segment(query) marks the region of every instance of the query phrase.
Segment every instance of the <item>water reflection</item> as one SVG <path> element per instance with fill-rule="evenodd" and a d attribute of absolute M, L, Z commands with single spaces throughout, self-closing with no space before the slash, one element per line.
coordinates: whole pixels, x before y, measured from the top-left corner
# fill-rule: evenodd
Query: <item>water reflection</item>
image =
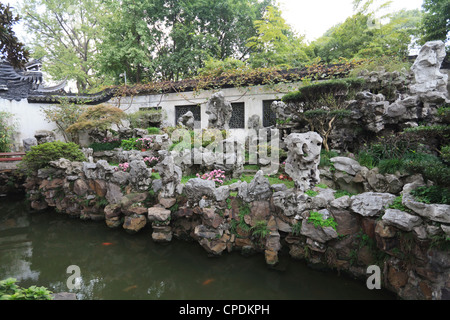
<path fill-rule="evenodd" d="M 175 241 L 169 245 L 158 245 L 151 241 L 151 229 L 147 227 L 138 234 L 130 235 L 120 229 L 114 230 L 107 228 L 104 223 L 72 219 L 52 211 L 38 213 L 29 211 L 24 201 L 17 201 L 0 199 L 0 279 L 16 277 L 22 286 L 41 285 L 48 287 L 52 292 L 76 292 L 78 299 L 170 299 L 175 300 L 192 299 L 389 299 L 393 296 L 385 292 L 368 290 L 363 283 L 340 277 L 332 273 L 324 273 L 309 269 L 303 262 L 294 261 L 288 257 L 281 257 L 281 266 L 279 270 L 269 269 L 265 264 L 263 255 L 244 257 L 237 253 L 225 254 L 218 258 L 210 258 L 199 244 Z M 71 274 L 66 272 L 69 265 L 77 265 L 80 269 L 80 289 L 68 289 L 67 280 Z"/>

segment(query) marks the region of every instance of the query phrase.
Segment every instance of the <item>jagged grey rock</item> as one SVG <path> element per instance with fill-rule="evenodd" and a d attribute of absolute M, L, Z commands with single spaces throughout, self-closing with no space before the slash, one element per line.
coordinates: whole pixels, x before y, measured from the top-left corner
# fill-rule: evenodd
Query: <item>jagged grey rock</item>
<path fill-rule="evenodd" d="M 271 186 L 268 179 L 264 175 L 262 170 L 259 170 L 255 175 L 254 179 L 250 183 L 244 182 L 240 184 L 238 194 L 244 201 L 249 202 L 260 200 L 265 200 L 269 198 L 272 194 Z"/>
<path fill-rule="evenodd" d="M 284 140 L 288 150 L 288 156 L 286 160 L 285 171 L 295 182 L 296 187 L 300 190 L 303 191 L 310 189 L 320 181 L 320 172 L 318 168 L 322 143 L 323 140 L 319 134 L 315 132 L 308 132 L 306 133 L 292 133 Z"/>
<path fill-rule="evenodd" d="M 330 160 L 334 165 L 335 169 L 338 170 L 345 172 L 351 175 L 356 175 L 357 172 L 361 171 L 362 167 L 357 161 L 351 158 L 345 157 L 335 157 L 330 159 Z"/>
<path fill-rule="evenodd" d="M 410 231 L 414 228 L 419 226 L 422 222 L 422 219 L 419 217 L 400 210 L 394 209 L 386 209 L 385 214 L 382 216 L 382 220 L 389 224 L 398 228 L 405 231 Z"/>
<path fill-rule="evenodd" d="M 250 117 L 249 118 L 247 124 L 248 129 L 258 130 L 262 128 L 261 121 L 261 119 L 259 115 L 258 115 L 255 114 Z"/>
<path fill-rule="evenodd" d="M 351 197 L 351 203 L 350 207 L 352 211 L 361 215 L 361 216 L 368 217 L 377 216 L 381 214 L 388 206 L 392 204 L 396 196 L 388 193 L 367 192 Z"/>
<path fill-rule="evenodd" d="M 24 151 L 27 152 L 31 150 L 31 147 L 36 146 L 38 143 L 36 138 L 25 138 L 27 139 L 23 139 L 23 141 Z"/>
<path fill-rule="evenodd" d="M 195 121 L 193 113 L 190 110 L 183 115 L 179 117 L 177 121 L 178 125 L 185 127 L 189 130 L 193 130 L 194 129 Z"/>
<path fill-rule="evenodd" d="M 443 61 L 446 55 L 445 44 L 443 41 L 437 40 L 439 41 L 429 41 L 423 45 L 411 69 L 414 73 L 415 79 L 415 83 L 410 88 L 412 93 L 416 93 L 420 95 L 426 94 L 431 92 L 440 94 L 444 97 L 447 93 L 447 87 L 448 75 L 441 73 L 440 69 Z"/>
<path fill-rule="evenodd" d="M 185 193 L 189 200 L 195 201 L 199 201 L 204 196 L 211 198 L 215 197 L 215 193 L 216 191 L 215 186 L 215 182 L 211 180 L 206 180 L 199 178 L 194 178 L 187 181 L 184 187 L 183 192 Z"/>
<path fill-rule="evenodd" d="M 158 152 L 159 162 L 154 168 L 160 174 L 162 187 L 160 192 L 160 196 L 168 198 L 175 196 L 176 191 L 178 186 L 181 182 L 182 175 L 182 171 L 180 167 L 176 165 L 172 156 L 166 150 L 162 150 Z"/>
<path fill-rule="evenodd" d="M 152 208 L 148 208 L 148 212 L 147 216 L 149 221 L 154 222 L 164 222 L 168 220 L 170 218 L 171 212 L 170 210 L 166 209 L 163 207 L 150 207 Z"/>
<path fill-rule="evenodd" d="M 231 103 L 225 100 L 224 92 L 220 91 L 212 95 L 210 99 L 208 100 L 207 105 L 206 112 L 209 116 L 208 123 L 208 128 L 218 129 L 221 130 L 225 130 L 229 129 L 229 122 L 231 118 L 232 114 L 232 107 Z"/>

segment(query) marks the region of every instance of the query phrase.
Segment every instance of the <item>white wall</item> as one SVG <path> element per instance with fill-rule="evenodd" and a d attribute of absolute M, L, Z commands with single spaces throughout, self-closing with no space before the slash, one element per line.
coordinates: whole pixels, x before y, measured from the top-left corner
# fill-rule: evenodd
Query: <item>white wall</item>
<path fill-rule="evenodd" d="M 40 109 L 44 106 L 50 106 L 47 104 L 31 104 L 25 99 L 18 101 L 12 100 L 7 100 L 0 98 L 0 111 L 5 111 L 13 114 L 17 125 L 17 133 L 14 137 L 14 151 L 23 151 L 23 145 L 22 140 L 28 138 L 33 138 L 36 131 L 43 130 L 52 131 L 56 129 L 56 125 L 53 123 L 48 123 L 45 119 L 44 115 Z M 58 140 L 64 141 L 63 137 L 59 134 L 55 132 L 55 135 Z"/>
<path fill-rule="evenodd" d="M 108 102 L 115 105 L 120 105 L 121 109 L 128 113 L 136 112 L 142 107 L 162 107 L 166 114 L 166 121 L 171 125 L 175 125 L 175 106 L 201 104 L 201 110 L 202 128 L 206 128 L 208 124 L 208 116 L 206 113 L 206 106 L 207 102 L 213 93 L 220 91 L 224 93 L 225 99 L 231 102 L 244 102 L 245 106 L 245 126 L 247 129 L 247 121 L 252 115 L 257 114 L 263 120 L 263 100 L 281 99 L 282 96 L 288 92 L 296 90 L 301 86 L 301 82 L 296 83 L 284 84 L 270 86 L 258 86 L 243 88 L 233 88 L 213 90 L 208 90 L 197 92 L 190 92 L 174 93 L 162 95 L 148 95 L 122 98 L 120 101 L 115 98 Z M 42 107 L 50 106 L 52 104 L 43 104 L 29 103 L 25 98 L 20 101 L 0 99 L 0 110 L 12 113 L 17 121 L 17 128 L 18 133 L 15 137 L 15 144 L 14 151 L 23 150 L 23 139 L 34 137 L 36 131 L 43 130 L 54 131 L 57 141 L 58 140 L 64 141 L 62 135 L 55 132 L 56 127 L 54 123 L 47 122 L 41 110 Z M 232 129 L 233 133 L 238 135 L 242 133 L 243 129 Z"/>
<path fill-rule="evenodd" d="M 301 82 L 285 84 L 270 86 L 258 86 L 242 88 L 232 88 L 212 90 L 206 90 L 198 92 L 185 92 L 165 94 L 139 96 L 122 98 L 119 100 L 115 98 L 109 102 L 130 113 L 138 111 L 141 107 L 160 107 L 166 112 L 167 120 L 171 125 L 176 125 L 175 112 L 175 106 L 201 104 L 201 110 L 202 128 L 206 128 L 208 124 L 208 116 L 206 113 L 206 106 L 207 102 L 213 93 L 220 91 L 224 93 L 226 100 L 232 103 L 239 102 L 244 102 L 245 106 L 245 128 L 247 128 L 247 121 L 252 115 L 256 114 L 260 116 L 261 120 L 263 119 L 263 100 L 272 100 L 279 99 L 288 92 L 296 90 L 301 86 Z"/>

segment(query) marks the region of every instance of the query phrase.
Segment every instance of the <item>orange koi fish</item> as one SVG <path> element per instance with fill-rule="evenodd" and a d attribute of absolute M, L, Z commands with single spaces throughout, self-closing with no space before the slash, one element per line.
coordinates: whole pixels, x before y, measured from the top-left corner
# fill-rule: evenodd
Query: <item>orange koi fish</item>
<path fill-rule="evenodd" d="M 104 246 L 110 246 L 114 244 L 109 242 L 105 242 L 101 244 Z"/>
<path fill-rule="evenodd" d="M 126 292 L 130 291 L 130 290 L 138 288 L 137 287 L 137 285 L 134 285 L 130 286 L 124 289 L 123 291 Z"/>
<path fill-rule="evenodd" d="M 202 284 L 203 286 L 208 285 L 215 281 L 215 279 L 209 279 L 205 280 Z"/>

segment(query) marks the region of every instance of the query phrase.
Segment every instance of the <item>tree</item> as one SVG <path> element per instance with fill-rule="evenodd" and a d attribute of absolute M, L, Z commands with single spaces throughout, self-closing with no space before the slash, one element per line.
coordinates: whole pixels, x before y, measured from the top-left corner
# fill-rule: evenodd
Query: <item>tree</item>
<path fill-rule="evenodd" d="M 54 122 L 57 127 L 57 129 L 63 136 L 66 142 L 73 142 L 78 143 L 78 137 L 77 132 L 68 132 L 67 130 L 70 126 L 78 121 L 84 109 L 84 106 L 72 103 L 62 98 L 57 105 L 53 105 L 49 107 L 42 107 L 41 109 L 44 114 L 47 121 L 50 122 Z"/>
<path fill-rule="evenodd" d="M 83 130 L 90 130 L 100 135 L 106 139 L 108 131 L 112 125 L 120 125 L 122 121 L 126 116 L 125 112 L 118 108 L 107 104 L 99 104 L 101 105 L 91 106 L 87 107 L 84 112 L 80 116 L 78 121 L 69 126 L 65 131 L 72 134 L 77 133 Z"/>
<path fill-rule="evenodd" d="M 251 50 L 245 45 L 248 39 L 256 34 L 253 21 L 261 18 L 265 9 L 273 0 L 144 0 L 137 2 L 130 0 L 124 0 L 120 2 L 109 0 L 108 5 L 111 15 L 111 19 L 103 19 L 105 36 L 100 46 L 99 69 L 102 73 L 117 80 L 126 71 L 127 78 L 132 82 L 137 82 L 159 80 L 178 80 L 196 75 L 199 69 L 203 67 L 206 61 L 210 59 L 223 60 L 230 58 L 245 60 Z"/>
<path fill-rule="evenodd" d="M 424 0 L 422 7 L 424 12 L 421 27 L 422 34 L 421 41 L 422 44 L 428 41 L 435 40 L 441 40 L 445 42 L 450 41 L 450 2 L 447 0 Z"/>
<path fill-rule="evenodd" d="M 19 41 L 12 28 L 14 24 L 18 22 L 20 18 L 18 15 L 14 16 L 9 5 L 5 5 L 0 2 L 0 60 L 6 59 L 13 67 L 18 68 L 23 68 L 25 64 L 28 60 L 29 55 L 29 51 L 24 47 L 24 44 Z"/>
<path fill-rule="evenodd" d="M 270 67 L 274 66 L 293 67 L 300 67 L 310 60 L 306 52 L 306 45 L 303 43 L 304 37 L 296 35 L 291 28 L 281 16 L 281 11 L 277 8 L 269 5 L 262 19 L 253 22 L 258 34 L 248 39 L 247 45 L 252 51 L 249 61 L 252 67 Z"/>
<path fill-rule="evenodd" d="M 22 9 L 25 25 L 34 38 L 31 44 L 34 57 L 41 58 L 45 61 L 43 69 L 55 80 L 61 80 L 66 79 L 75 80 L 79 92 L 87 91 L 91 87 L 95 86 L 94 59 L 96 52 L 96 42 L 100 40 L 100 31 L 98 21 L 98 15 L 105 14 L 104 8 L 101 4 L 101 0 L 28 0 Z"/>
<path fill-rule="evenodd" d="M 362 79 L 357 79 L 347 78 L 349 79 L 329 80 L 314 83 L 301 87 L 298 91 L 286 94 L 282 99 L 286 106 L 286 110 L 292 114 L 292 120 L 297 122 L 306 121 L 309 125 L 311 131 L 315 131 L 319 133 L 323 139 L 323 145 L 327 152 L 329 151 L 328 138 L 338 121 L 350 115 L 351 111 L 346 109 L 348 105 L 346 102 L 350 94 L 363 85 Z"/>
<path fill-rule="evenodd" d="M 380 12 L 389 5 L 389 1 L 376 8 L 372 8 L 374 0 L 360 1 L 355 1 L 355 13 L 344 22 L 331 28 L 320 38 L 310 45 L 315 54 L 327 62 L 333 62 L 338 61 L 340 57 L 348 59 L 359 57 L 378 57 L 384 55 L 398 57 L 407 57 L 410 45 L 415 35 L 417 35 L 417 29 L 420 22 L 420 12 L 417 10 L 404 10 L 390 14 L 380 15 Z"/>

